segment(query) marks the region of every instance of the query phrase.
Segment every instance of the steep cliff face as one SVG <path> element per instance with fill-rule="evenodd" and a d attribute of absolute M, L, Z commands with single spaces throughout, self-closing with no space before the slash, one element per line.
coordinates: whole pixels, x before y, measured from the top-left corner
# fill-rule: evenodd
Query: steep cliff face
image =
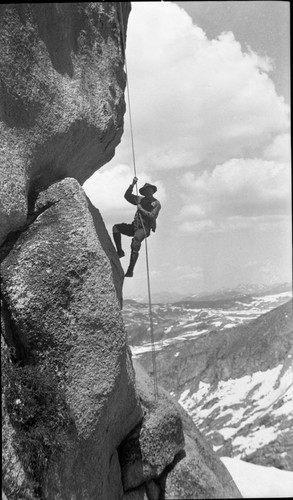
<path fill-rule="evenodd" d="M 99 240 L 84 192 L 76 180 L 68 178 L 42 192 L 36 200 L 34 220 L 25 231 L 21 232 L 11 248 L 11 240 L 3 246 L 2 275 L 2 295 L 6 310 L 4 325 L 6 341 L 15 353 L 14 360 L 22 363 L 17 372 L 12 369 L 13 385 L 6 394 L 8 409 L 16 430 L 16 441 L 33 439 L 28 426 L 35 426 L 45 439 L 50 440 L 54 431 L 46 419 L 55 418 L 59 433 L 63 432 L 63 436 L 56 435 L 51 443 L 52 448 L 61 437 L 65 441 L 61 459 L 48 455 L 35 436 L 36 445 L 48 464 L 44 479 L 46 498 L 73 498 L 107 498 L 110 485 L 109 466 L 115 451 L 121 441 L 137 423 L 142 416 L 139 401 L 135 391 L 134 376 L 117 294 L 114 286 L 110 262 Z M 40 415 L 38 387 L 32 386 L 37 378 L 46 403 L 52 405 L 47 415 Z M 23 461 L 34 463 L 37 459 L 32 450 L 24 450 L 23 444 L 20 450 Z M 32 399 L 31 415 L 19 410 L 28 403 L 26 396 Z M 61 416 L 54 415 L 54 411 L 60 411 Z"/>
<path fill-rule="evenodd" d="M 80 186 L 92 173 L 112 158 L 123 131 L 125 75 L 123 70 L 122 21 L 126 31 L 130 3 L 99 2 L 95 3 L 17 4 L 4 4 L 0 6 L 1 92 L 1 226 L 2 324 L 4 335 L 3 365 L 4 481 L 5 492 L 8 497 L 43 495 L 47 498 L 105 498 L 120 489 L 117 446 L 142 416 L 139 399 L 135 391 L 134 374 L 121 313 L 123 273 L 115 251 L 98 210 L 93 207 Z"/>
<path fill-rule="evenodd" d="M 136 378 L 121 312 L 123 273 L 118 257 L 99 212 L 88 200 L 80 184 L 112 157 L 122 133 L 125 106 L 121 15 L 125 30 L 130 7 L 128 2 L 98 2 L 94 3 L 40 4 L 7 4 L 0 7 L 1 26 L 0 37 L 2 61 L 1 70 L 1 250 L 1 311 L 2 349 L 3 499 L 102 500 L 158 499 L 169 490 L 169 498 L 174 498 L 174 482 L 168 483 L 169 473 L 184 455 L 184 433 L 182 412 L 167 395 L 157 400 L 144 389 L 151 384 L 139 370 Z M 197 481 L 193 478 L 196 499 L 206 490 L 211 499 L 216 492 L 207 486 L 214 475 L 208 474 L 196 493 Z M 216 490 L 229 492 L 216 477 Z M 195 460 L 187 463 L 198 464 L 202 451 L 199 447 Z"/>
<path fill-rule="evenodd" d="M 29 201 L 39 189 L 44 189 L 54 182 L 67 177 L 73 177 L 82 183 L 98 169 L 112 158 L 123 131 L 125 77 L 123 67 L 121 12 L 123 17 L 125 31 L 130 10 L 130 2 L 87 2 L 83 3 L 51 3 L 1 4 L 0 9 L 0 42 L 1 62 L 0 71 L 1 93 L 0 110 L 1 122 L 1 225 L 0 244 L 9 231 L 19 229 L 26 221 Z"/>

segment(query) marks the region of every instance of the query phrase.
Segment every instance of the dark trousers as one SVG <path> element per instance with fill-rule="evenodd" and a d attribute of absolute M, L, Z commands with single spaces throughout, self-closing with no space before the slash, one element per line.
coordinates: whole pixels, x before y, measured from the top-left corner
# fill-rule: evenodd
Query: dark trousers
<path fill-rule="evenodd" d="M 133 237 L 131 244 L 131 250 L 138 253 L 140 249 L 142 241 L 147 237 L 150 235 L 150 228 L 145 228 L 145 231 L 141 226 L 136 229 L 133 223 L 129 224 L 123 223 L 119 223 L 121 224 L 116 224 L 113 228 L 113 232 L 118 232 L 127 236 L 132 237 Z"/>

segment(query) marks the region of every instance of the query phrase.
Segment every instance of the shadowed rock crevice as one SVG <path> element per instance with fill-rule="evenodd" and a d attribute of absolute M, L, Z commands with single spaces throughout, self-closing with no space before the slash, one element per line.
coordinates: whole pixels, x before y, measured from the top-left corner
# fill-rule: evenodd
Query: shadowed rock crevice
<path fill-rule="evenodd" d="M 1 293 L 1 328 L 3 337 L 10 352 L 10 358 L 13 363 L 18 363 L 22 365 L 26 362 L 28 355 L 28 346 L 26 342 L 17 335 L 16 328 L 10 311 L 5 299 Z"/>
<path fill-rule="evenodd" d="M 158 481 L 158 484 L 160 488 L 160 493 L 159 500 L 168 500 L 168 498 L 166 498 L 166 485 L 168 476 L 177 464 L 186 457 L 186 453 L 185 450 L 181 450 L 180 452 L 176 454 L 174 459 L 172 463 L 167 466 L 161 475 Z"/>
<path fill-rule="evenodd" d="M 16 231 L 13 231 L 8 234 L 5 240 L 0 247 L 0 261 L 1 263 L 17 243 L 17 241 L 24 232 L 28 230 L 29 226 L 44 212 L 50 208 L 56 202 L 48 202 L 45 206 L 41 207 L 38 211 L 33 211 L 28 213 L 25 224 Z M 33 206 L 34 206 L 37 197 L 37 193 L 32 200 Z"/>

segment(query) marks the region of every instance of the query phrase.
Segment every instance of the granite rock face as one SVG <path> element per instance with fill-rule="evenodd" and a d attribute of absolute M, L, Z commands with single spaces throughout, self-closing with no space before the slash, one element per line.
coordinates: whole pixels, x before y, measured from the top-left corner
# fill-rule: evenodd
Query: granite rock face
<path fill-rule="evenodd" d="M 95 229 L 100 243 L 111 264 L 112 274 L 113 281 L 118 299 L 122 309 L 123 303 L 122 290 L 124 278 L 124 273 L 116 250 L 110 237 L 108 233 L 101 215 L 99 210 L 92 204 L 87 196 L 88 209 L 92 217 Z"/>
<path fill-rule="evenodd" d="M 6 340 L 9 346 L 15 349 L 18 360 L 40 372 L 44 370 L 48 359 L 53 359 L 58 371 L 57 375 L 63 388 L 65 403 L 71 421 L 65 438 L 70 449 L 55 463 L 48 464 L 45 489 L 47 498 L 94 498 L 107 498 L 114 481 L 108 481 L 110 467 L 112 476 L 117 466 L 115 451 L 122 440 L 140 420 L 142 416 L 141 408 L 135 389 L 134 374 L 119 302 L 113 281 L 111 264 L 98 238 L 85 194 L 75 179 L 66 179 L 42 192 L 35 203 L 35 219 L 25 231 L 21 233 L 2 262 L 2 293 L 9 315 L 6 324 L 12 326 L 13 336 L 6 327 Z"/>
<path fill-rule="evenodd" d="M 7 364 L 11 363 L 8 348 L 3 336 L 1 336 L 1 388 L 2 386 L 1 403 L 2 431 L 2 485 L 8 493 L 12 491 L 14 496 L 20 492 L 22 492 L 25 498 L 33 500 L 34 499 L 33 490 L 31 483 L 18 456 L 15 444 L 16 431 L 13 426 L 10 417 L 6 404 L 5 392 L 4 388 L 9 382 L 7 379 L 7 374 L 8 370 Z M 5 331 L 4 316 L 2 313 L 2 303 L 1 305 L 1 331 Z M 2 500 L 8 500 L 3 490 L 2 489 Z M 10 488 L 6 488 L 8 484 Z"/>
<path fill-rule="evenodd" d="M 186 444 L 185 449 L 186 455 L 170 472 L 166 477 L 165 488 L 165 495 L 168 500 L 190 499 L 191 500 L 198 499 L 243 498 L 229 473 L 220 461 L 216 462 L 210 459 L 214 451 L 210 450 L 207 454 L 202 453 L 202 449 L 198 446 L 198 442 L 186 435 L 185 438 Z"/>
<path fill-rule="evenodd" d="M 28 208 L 33 201 L 37 192 L 66 177 L 74 177 L 81 184 L 112 158 L 123 133 L 125 74 L 123 68 L 124 62 L 122 32 L 126 33 L 130 2 L 96 2 L 70 3 L 48 3 L 0 4 L 0 51 L 1 55 L 0 76 L 1 160 L 0 183 L 1 198 L 0 215 L 1 220 L 0 245 L 8 233 L 22 227 L 26 222 Z"/>

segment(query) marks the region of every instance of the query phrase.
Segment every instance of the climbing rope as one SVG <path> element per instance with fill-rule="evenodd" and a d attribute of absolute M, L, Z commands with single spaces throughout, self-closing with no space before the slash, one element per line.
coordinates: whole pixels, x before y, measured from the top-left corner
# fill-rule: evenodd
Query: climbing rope
<path fill-rule="evenodd" d="M 154 379 L 154 388 L 155 400 L 157 400 L 158 396 L 157 369 L 156 366 L 156 358 L 154 337 L 153 320 L 152 309 L 151 294 L 150 281 L 149 260 L 148 255 L 147 236 L 143 220 L 140 213 L 138 212 L 142 226 L 144 231 L 145 239 L 144 238 L 145 244 L 146 265 L 147 275 L 148 301 L 149 311 L 150 331 L 151 335 L 152 355 L 152 359 Z M 122 2 L 119 2 L 120 6 L 120 10 L 122 33 L 121 41 L 125 64 L 126 81 L 127 95 L 129 115 L 130 129 L 132 152 L 133 164 L 134 176 L 137 177 L 137 171 L 136 167 L 135 154 L 133 132 L 132 118 L 130 102 L 130 95 L 127 62 L 125 46 L 124 42 L 125 38 L 124 24 L 123 19 L 122 6 Z M 138 187 L 135 183 L 136 188 L 137 200 L 138 198 Z"/>

